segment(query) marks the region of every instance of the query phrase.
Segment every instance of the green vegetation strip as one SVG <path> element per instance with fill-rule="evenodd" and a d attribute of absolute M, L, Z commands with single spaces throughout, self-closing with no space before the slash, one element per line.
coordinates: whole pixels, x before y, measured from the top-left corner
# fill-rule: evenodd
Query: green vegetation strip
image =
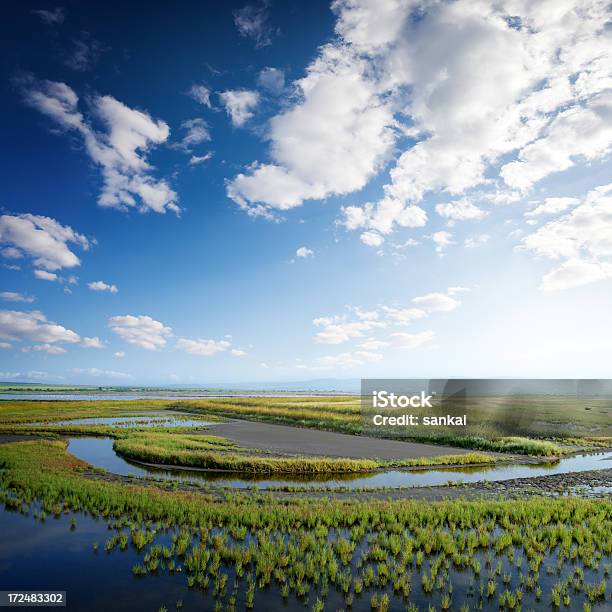
<path fill-rule="evenodd" d="M 449 434 L 447 429 L 428 427 L 406 431 L 383 432 L 385 437 L 454 446 L 479 451 L 487 451 L 550 457 L 563 455 L 571 450 L 570 446 L 581 448 L 601 448 L 612 446 L 611 427 L 612 413 L 607 404 L 595 401 L 585 410 L 584 402 L 570 398 L 531 397 L 514 399 L 509 403 L 501 405 L 499 398 L 477 398 L 466 408 L 469 424 L 458 433 Z M 234 418 L 246 419 L 354 434 L 367 434 L 362 417 L 359 397 L 330 397 L 242 398 L 212 398 L 191 400 L 161 399 L 82 401 L 0 401 L 0 433 L 37 433 L 50 430 L 59 421 L 78 418 L 120 416 L 157 410 L 174 410 L 205 419 Z M 101 431 L 92 426 L 80 426 L 70 425 L 61 431 L 83 434 L 89 432 L 99 435 Z M 34 422 L 46 424 L 34 431 L 30 424 Z M 579 436 L 581 430 L 585 435 Z"/>
<path fill-rule="evenodd" d="M 480 453 L 471 453 L 459 455 L 444 455 L 436 457 L 386 461 L 371 459 L 332 458 L 322 457 L 273 457 L 247 453 L 218 452 L 239 448 L 223 438 L 213 436 L 135 432 L 114 441 L 115 451 L 126 458 L 149 463 L 241 472 L 260 473 L 282 473 L 305 474 L 366 472 L 388 467 L 415 467 L 424 466 L 490 464 L 496 461 L 494 457 Z"/>
<path fill-rule="evenodd" d="M 199 494 L 168 491 L 154 484 L 145 486 L 91 479 L 84 474 L 85 464 L 66 453 L 62 441 L 31 441 L 0 445 L 0 499 L 8 508 L 27 513 L 44 522 L 47 513 L 59 517 L 67 512 L 84 512 L 106 519 L 114 532 L 104 544 L 106 554 L 132 547 L 141 557 L 132 570 L 134 575 L 184 572 L 187 587 L 205 590 L 216 602 L 216 610 L 234 610 L 239 600 L 242 608 L 279 609 L 289 594 L 319 612 L 333 589 L 348 608 L 361 597 L 368 597 L 372 610 L 405 609 L 413 612 L 424 598 L 437 610 L 487 609 L 517 610 L 524 606 L 591 610 L 591 606 L 605 606 L 612 551 L 612 501 L 599 500 L 535 498 L 523 501 L 388 501 L 376 499 L 342 500 L 313 499 L 307 495 L 282 502 L 271 494 L 235 493 L 219 501 Z M 77 518 L 71 518 L 71 529 L 77 528 Z"/>

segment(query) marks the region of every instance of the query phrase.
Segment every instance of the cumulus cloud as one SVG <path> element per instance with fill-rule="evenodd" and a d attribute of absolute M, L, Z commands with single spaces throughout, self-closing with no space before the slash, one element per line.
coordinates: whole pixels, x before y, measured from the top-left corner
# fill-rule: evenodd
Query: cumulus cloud
<path fill-rule="evenodd" d="M 378 313 L 373 317 L 357 309 L 352 309 L 355 316 L 351 317 L 347 314 L 338 315 L 330 317 L 320 317 L 313 320 L 313 324 L 321 330 L 316 333 L 314 338 L 315 342 L 321 344 L 340 344 L 348 341 L 351 339 L 361 337 L 367 332 L 376 328 L 385 327 L 384 323 L 378 320 Z"/>
<path fill-rule="evenodd" d="M 112 284 L 108 284 L 100 280 L 101 281 L 96 281 L 88 283 L 88 288 L 93 291 L 100 292 L 108 292 L 114 294 L 118 293 L 118 289 L 116 285 Z"/>
<path fill-rule="evenodd" d="M 191 152 L 194 146 L 211 140 L 209 128 L 205 120 L 201 118 L 195 118 L 182 122 L 181 127 L 186 133 L 178 144 L 179 148 L 187 152 Z"/>
<path fill-rule="evenodd" d="M 478 220 L 486 216 L 487 212 L 476 206 L 470 201 L 466 199 L 462 199 L 445 203 L 441 203 L 436 205 L 435 209 L 438 215 L 451 221 Z"/>
<path fill-rule="evenodd" d="M 429 313 L 434 312 L 446 312 L 454 310 L 459 306 L 461 302 L 455 298 L 447 294 L 438 292 L 435 292 L 413 298 L 412 302 L 422 309 Z"/>
<path fill-rule="evenodd" d="M 569 197 L 548 197 L 544 201 L 525 213 L 525 217 L 536 217 L 544 215 L 553 215 L 564 211 L 571 207 L 580 203 L 579 198 Z"/>
<path fill-rule="evenodd" d="M 547 223 L 534 232 L 525 236 L 521 241 L 520 248 L 546 259 L 561 261 L 560 265 L 543 277 L 541 286 L 542 290 L 555 290 L 569 288 L 586 284 L 612 277 L 612 183 L 590 190 L 579 205 L 573 204 L 571 211 Z"/>
<path fill-rule="evenodd" d="M 369 246 L 380 246 L 384 241 L 384 235 L 390 234 L 393 230 L 395 225 L 406 228 L 416 228 L 424 226 L 427 221 L 427 212 L 420 207 L 412 205 L 408 206 L 393 198 L 385 198 L 376 203 L 367 203 L 362 206 L 348 206 L 341 209 L 342 216 L 338 223 L 350 231 L 368 227 L 368 231 L 363 232 L 360 237 L 362 242 Z"/>
<path fill-rule="evenodd" d="M 302 246 L 303 247 L 299 247 L 296 251 L 296 256 L 302 258 L 314 257 L 314 251 L 308 247 Z"/>
<path fill-rule="evenodd" d="M 131 315 L 124 315 L 111 317 L 108 322 L 109 328 L 127 342 L 148 350 L 156 350 L 165 347 L 168 337 L 172 335 L 172 329 L 166 326 L 160 322 L 146 315 L 135 316 Z"/>
<path fill-rule="evenodd" d="M 254 110 L 257 106 L 259 102 L 259 95 L 256 91 L 248 90 L 228 90 L 218 94 L 234 127 L 242 127 L 254 114 Z"/>
<path fill-rule="evenodd" d="M 423 318 L 427 315 L 426 311 L 421 308 L 402 308 L 383 306 L 382 309 L 386 316 L 392 321 L 397 324 L 404 325 Z"/>
<path fill-rule="evenodd" d="M 65 268 L 72 268 L 80 265 L 80 261 L 69 245 L 74 244 L 87 251 L 90 247 L 90 241 L 83 235 L 76 232 L 68 226 L 63 226 L 53 218 L 29 214 L 5 215 L 0 216 L 0 245 L 5 246 L 2 252 L 2 256 L 14 259 L 27 256 L 32 259 L 35 266 L 48 272 L 52 272 Z M 56 280 L 41 274 L 36 276 L 48 280 Z"/>
<path fill-rule="evenodd" d="M 531 2 L 504 0 L 433 2 L 425 0 L 336 0 L 331 6 L 336 16 L 335 39 L 323 46 L 303 77 L 292 84 L 294 95 L 271 121 L 266 136 L 270 143 L 269 160 L 255 162 L 227 184 L 228 195 L 249 213 L 273 216 L 273 211 L 291 209 L 307 200 L 358 192 L 393 158 L 381 196 L 363 205 L 345 206 L 340 222 L 349 230 L 369 232 L 363 241 L 376 246 L 398 226 L 418 227 L 427 221 L 419 205 L 428 193 L 443 192 L 454 198 L 437 211 L 450 220 L 479 219 L 483 214 L 465 200 L 476 187 L 490 194 L 493 201 L 517 200 L 543 178 L 581 163 L 603 158 L 612 147 L 612 66 L 609 41 L 609 7 L 605 1 L 582 2 L 578 0 Z"/>
<path fill-rule="evenodd" d="M 24 295 L 18 292 L 6 291 L 2 291 L 0 294 L 0 299 L 7 301 L 16 302 L 21 302 L 30 303 L 34 301 L 34 297 L 30 296 Z"/>
<path fill-rule="evenodd" d="M 371 231 L 366 232 L 362 233 L 360 238 L 362 242 L 366 245 L 375 247 L 380 246 L 384 242 L 384 238 L 379 234 Z"/>
<path fill-rule="evenodd" d="M 234 12 L 234 23 L 241 36 L 252 39 L 255 43 L 256 48 L 261 48 L 271 44 L 274 31 L 269 23 L 268 1 L 263 1 L 259 4 L 246 5 Z"/>
<path fill-rule="evenodd" d="M 431 236 L 432 241 L 436 244 L 436 252 L 442 254 L 446 248 L 455 243 L 452 239 L 452 234 L 447 231 L 442 230 L 440 231 L 434 232 Z"/>
<path fill-rule="evenodd" d="M 123 209 L 136 208 L 142 212 L 152 211 L 162 213 L 167 211 L 180 212 L 176 194 L 165 180 L 154 178 L 147 156 L 151 148 L 167 141 L 170 133 L 168 125 L 163 120 L 155 120 L 146 112 L 130 108 L 111 96 L 93 96 L 90 106 L 91 116 L 102 122 L 106 129 L 104 132 L 97 131 L 79 109 L 79 97 L 66 83 L 26 79 L 21 83 L 25 99 L 28 104 L 50 118 L 65 131 L 79 134 L 83 140 L 86 151 L 94 163 L 100 167 L 103 179 L 102 191 L 98 199 L 99 206 Z"/>
<path fill-rule="evenodd" d="M 436 292 L 413 298 L 412 302 L 415 306 L 379 305 L 375 310 L 365 310 L 355 307 L 348 307 L 346 312 L 340 315 L 320 317 L 313 320 L 313 324 L 318 330 L 313 338 L 316 344 L 334 345 L 343 344 L 360 339 L 359 347 L 367 351 L 377 351 L 385 347 L 415 348 L 433 339 L 433 332 L 429 331 L 413 333 L 395 332 L 383 338 L 374 336 L 375 333 L 399 327 L 411 326 L 437 312 L 450 312 L 460 306 L 461 302 L 456 296 L 461 293 L 469 291 L 467 287 L 456 286 L 448 288 L 446 292 Z"/>
<path fill-rule="evenodd" d="M 231 342 L 225 339 L 221 340 L 205 339 L 193 339 L 181 338 L 176 343 L 177 348 L 178 348 L 194 355 L 207 356 L 212 356 L 220 352 L 226 351 L 231 346 Z"/>
<path fill-rule="evenodd" d="M 54 282 L 60 280 L 57 274 L 43 270 L 34 270 L 34 276 L 39 279 Z"/>
<path fill-rule="evenodd" d="M 346 194 L 361 188 L 378 172 L 390 153 L 394 140 L 392 128 L 394 121 L 390 103 L 377 96 L 376 87 L 367 77 L 369 65 L 344 44 L 328 44 L 323 47 L 319 55 L 307 69 L 306 76 L 293 83 L 299 102 L 271 119 L 267 136 L 271 142 L 270 153 L 273 163 L 254 163 L 248 172 L 239 174 L 228 183 L 228 195 L 241 207 L 253 214 L 261 214 L 267 210 L 285 210 L 301 205 L 305 199 L 319 199 L 334 194 Z"/>
<path fill-rule="evenodd" d="M 85 348 L 89 348 L 100 349 L 104 348 L 104 344 L 99 337 L 96 336 L 92 337 L 84 337 L 81 342 L 81 346 Z"/>
<path fill-rule="evenodd" d="M 53 322 L 47 320 L 46 316 L 41 311 L 28 311 L 30 312 L 7 310 L 0 310 L 0 338 L 9 341 L 23 341 L 38 342 L 46 344 L 65 343 L 73 344 L 78 343 L 81 339 L 77 333 Z"/>
<path fill-rule="evenodd" d="M 63 354 L 67 352 L 65 348 L 54 344 L 44 343 L 45 344 L 36 345 L 29 347 L 24 347 L 20 350 L 25 353 L 33 351 L 34 352 L 43 352 L 54 355 Z"/>
<path fill-rule="evenodd" d="M 240 348 L 236 349 L 231 349 L 231 354 L 236 357 L 242 357 L 247 355 L 247 352 L 242 349 L 238 349 Z"/>
<path fill-rule="evenodd" d="M 606 262 L 589 261 L 577 259 L 570 259 L 559 265 L 559 266 L 543 276 L 540 288 L 545 291 L 553 291 L 567 289 L 581 286 L 612 277 L 612 263 Z"/>
<path fill-rule="evenodd" d="M 118 358 L 122 358 L 126 356 L 126 353 L 123 351 L 118 351 L 112 354 Z"/>

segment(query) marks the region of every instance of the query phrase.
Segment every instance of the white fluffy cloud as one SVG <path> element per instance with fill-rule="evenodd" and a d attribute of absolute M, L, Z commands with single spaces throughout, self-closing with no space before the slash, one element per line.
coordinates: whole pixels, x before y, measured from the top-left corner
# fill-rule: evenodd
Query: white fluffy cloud
<path fill-rule="evenodd" d="M 44 216 L 28 214 L 0 216 L 0 245 L 5 247 L 2 252 L 2 256 L 14 259 L 27 256 L 32 258 L 34 266 L 51 272 L 80 265 L 80 261 L 76 254 L 71 250 L 69 245 L 74 244 L 85 250 L 90 249 L 90 241 L 83 235 L 76 232 L 68 226 L 64 226 L 54 219 Z"/>
<path fill-rule="evenodd" d="M 522 239 L 520 248 L 531 252 L 538 256 L 553 260 L 561 261 L 560 265 L 544 276 L 541 287 L 545 290 L 555 290 L 579 286 L 612 276 L 612 183 L 591 190 L 579 205 L 574 205 L 571 211 L 547 223 Z"/>
<path fill-rule="evenodd" d="M 314 255 L 314 251 L 308 247 L 302 246 L 303 247 L 299 247 L 296 251 L 296 256 L 302 258 L 306 258 L 315 256 Z"/>
<path fill-rule="evenodd" d="M 372 313 L 363 311 L 359 309 L 351 309 L 354 315 L 353 319 L 346 314 L 329 317 L 320 317 L 313 320 L 314 326 L 321 329 L 316 334 L 314 338 L 315 342 L 319 344 L 340 344 L 348 341 L 354 338 L 362 337 L 364 333 L 377 328 L 384 327 L 386 324 L 379 320 L 379 315 L 375 312 Z"/>
<path fill-rule="evenodd" d="M 367 203 L 362 206 L 347 206 L 342 208 L 342 217 L 339 223 L 349 230 L 366 229 L 360 236 L 362 242 L 369 246 L 380 246 L 384 241 L 384 236 L 392 232 L 395 224 L 405 228 L 416 228 L 424 226 L 427 221 L 427 212 L 418 206 L 406 206 L 399 201 L 391 198 L 384 198 L 377 203 Z"/>
<path fill-rule="evenodd" d="M 522 0 L 457 0 L 451 3 L 422 0 L 337 0 L 331 5 L 336 17 L 336 38 L 322 47 L 302 78 L 293 83 L 294 95 L 269 124 L 270 160 L 256 162 L 228 183 L 228 195 L 252 214 L 267 214 L 301 205 L 306 200 L 359 191 L 395 156 L 380 197 L 364 205 L 354 205 L 344 208 L 341 221 L 348 229 L 367 233 L 363 241 L 377 247 L 396 226 L 419 227 L 427 220 L 419 205 L 427 193 L 445 192 L 454 198 L 450 204 L 440 205 L 438 212 L 450 220 L 479 219 L 483 213 L 465 201 L 472 189 L 505 190 L 496 200 L 520 197 L 539 180 L 577 164 L 603 158 L 612 146 L 612 62 L 609 38 L 609 6 L 605 0 L 544 0 L 535 3 Z"/>
<path fill-rule="evenodd" d="M 151 148 L 167 141 L 170 133 L 169 127 L 164 121 L 152 119 L 146 112 L 129 108 L 111 96 L 94 96 L 91 102 L 91 115 L 104 124 L 106 131 L 100 132 L 93 128 L 91 123 L 79 110 L 79 97 L 66 83 L 47 81 L 39 82 L 31 79 L 23 83 L 24 96 L 27 103 L 52 119 L 64 130 L 77 133 L 82 137 L 88 155 L 102 169 L 103 185 L 98 201 L 100 206 L 122 209 L 135 208 L 143 212 L 152 211 L 162 213 L 169 211 L 180 212 L 176 194 L 165 180 L 156 179 L 151 175 L 152 169 L 147 160 L 147 154 Z"/>
<path fill-rule="evenodd" d="M 442 254 L 446 248 L 454 243 L 451 232 L 446 231 L 442 230 L 432 233 L 431 238 L 436 246 L 436 252 Z"/>
<path fill-rule="evenodd" d="M 208 125 L 204 119 L 200 118 L 195 118 L 182 122 L 181 127 L 184 130 L 185 134 L 177 146 L 181 149 L 187 152 L 191 152 L 194 146 L 211 140 L 211 137 Z"/>
<path fill-rule="evenodd" d="M 384 337 L 375 337 L 374 333 L 399 327 L 411 326 L 436 312 L 449 312 L 459 307 L 461 302 L 456 296 L 461 293 L 469 291 L 466 287 L 448 287 L 447 292 L 436 292 L 413 298 L 413 307 L 380 305 L 374 310 L 367 311 L 354 307 L 349 307 L 347 312 L 340 315 L 320 317 L 313 320 L 313 324 L 318 330 L 313 338 L 316 344 L 334 345 L 345 344 L 355 340 L 360 340 L 359 347 L 367 351 L 376 351 L 389 346 L 397 348 L 417 348 L 433 339 L 435 333 L 430 330 L 416 333 L 393 332 Z"/>
<path fill-rule="evenodd" d="M 427 312 L 446 312 L 454 310 L 459 306 L 461 302 L 446 293 L 434 292 L 422 296 L 416 297 L 411 301 L 419 307 Z"/>
<path fill-rule="evenodd" d="M 81 346 L 85 348 L 89 348 L 100 349 L 104 348 L 104 344 L 99 337 L 96 336 L 92 337 L 84 337 L 81 342 Z"/>
<path fill-rule="evenodd" d="M 178 348 L 194 355 L 207 356 L 212 356 L 220 352 L 224 352 L 231 346 L 231 342 L 226 339 L 222 340 L 204 339 L 191 339 L 181 338 L 176 343 L 177 348 Z"/>
<path fill-rule="evenodd" d="M 2 291 L 0 294 L 0 299 L 7 301 L 18 302 L 23 302 L 30 303 L 34 301 L 33 297 L 21 294 L 21 293 L 9 291 Z"/>
<path fill-rule="evenodd" d="M 148 350 L 156 350 L 165 347 L 168 337 L 172 335 L 172 329 L 166 326 L 160 322 L 146 315 L 135 316 L 131 315 L 111 317 L 108 322 L 109 328 L 127 342 Z"/>
<path fill-rule="evenodd" d="M 369 63 L 360 57 L 346 44 L 334 43 L 323 46 L 319 55 L 307 69 L 306 76 L 293 84 L 299 100 L 296 104 L 271 119 L 269 126 L 270 152 L 272 163 L 256 163 L 245 173 L 238 174 L 228 185 L 228 195 L 243 208 L 254 214 L 260 214 L 270 209 L 285 210 L 301 205 L 305 199 L 320 199 L 332 194 L 346 194 L 361 188 L 378 172 L 389 155 L 394 142 L 393 130 L 394 120 L 390 104 L 377 96 L 377 86 L 368 79 Z"/>
<path fill-rule="evenodd" d="M 569 259 L 550 272 L 543 276 L 540 288 L 545 291 L 553 291 L 577 287 L 581 286 L 612 277 L 612 263 L 596 262 L 577 259 Z"/>
<path fill-rule="evenodd" d="M 256 91 L 246 90 L 230 90 L 219 93 L 219 96 L 234 127 L 241 127 L 252 117 L 259 102 L 259 95 Z"/>
<path fill-rule="evenodd" d="M 579 198 L 567 197 L 548 197 L 544 201 L 525 213 L 525 217 L 537 217 L 543 215 L 553 215 L 562 212 L 575 205 L 580 203 Z"/>
<path fill-rule="evenodd" d="M 381 308 L 391 320 L 397 324 L 405 325 L 417 320 L 424 318 L 427 314 L 426 311 L 420 308 L 400 308 L 385 306 Z"/>
<path fill-rule="evenodd" d="M 100 292 L 108 292 L 114 294 L 118 293 L 118 289 L 116 285 L 112 284 L 108 284 L 103 281 L 96 281 L 88 283 L 88 288 L 93 291 Z"/>
<path fill-rule="evenodd" d="M 47 320 L 46 316 L 41 311 L 32 311 L 26 312 L 22 311 L 0 310 L 0 338 L 9 341 L 21 341 L 40 342 L 45 344 L 66 343 L 74 344 L 80 342 L 80 336 L 73 331 L 53 322 Z"/>
<path fill-rule="evenodd" d="M 60 280 L 60 279 L 56 273 L 49 272 L 45 270 L 34 270 L 34 275 L 37 279 L 49 281 L 54 282 Z"/>
<path fill-rule="evenodd" d="M 602 157 L 612 149 L 612 93 L 606 92 L 589 98 L 583 102 L 584 106 L 574 106 L 558 114 L 537 139 L 521 149 L 517 160 L 503 166 L 500 173 L 507 185 L 522 191 L 527 191 L 538 181 L 550 174 L 568 169 L 575 164 L 577 159 L 589 161 Z M 607 61 L 612 62 L 610 55 Z"/>
<path fill-rule="evenodd" d="M 445 203 L 441 203 L 436 205 L 435 209 L 438 215 L 451 221 L 478 220 L 486 216 L 487 212 L 476 206 L 470 201 L 466 199 L 461 199 Z"/>
<path fill-rule="evenodd" d="M 29 352 L 43 352 L 54 355 L 63 354 L 67 352 L 65 348 L 54 344 L 44 343 L 45 344 L 36 345 L 29 347 L 23 347 L 21 350 L 26 353 Z"/>

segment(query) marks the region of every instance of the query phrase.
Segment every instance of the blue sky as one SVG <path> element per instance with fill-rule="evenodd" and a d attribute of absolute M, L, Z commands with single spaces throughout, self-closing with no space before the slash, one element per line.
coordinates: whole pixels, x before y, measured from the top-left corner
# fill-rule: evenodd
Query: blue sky
<path fill-rule="evenodd" d="M 336 2 L 198 3 L 126 5 L 119 14 L 106 3 L 19 3 L 6 8 L 2 26 L 0 248 L 0 380 L 111 384 L 187 384 L 371 376 L 439 377 L 458 376 L 609 377 L 609 311 L 612 276 L 612 87 L 611 34 L 606 3 L 593 0 L 581 11 L 577 2 L 419 2 L 415 0 L 340 0 Z"/>

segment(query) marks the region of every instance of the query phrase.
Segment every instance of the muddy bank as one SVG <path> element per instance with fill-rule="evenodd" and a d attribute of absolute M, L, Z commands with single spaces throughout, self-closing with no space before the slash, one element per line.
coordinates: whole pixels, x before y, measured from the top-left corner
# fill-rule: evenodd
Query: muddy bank
<path fill-rule="evenodd" d="M 83 475 L 88 478 L 141 486 L 153 486 L 164 490 L 197 493 L 209 498 L 222 499 L 229 495 L 246 495 L 261 499 L 264 504 L 273 495 L 274 499 L 287 501 L 300 499 L 325 498 L 340 500 L 353 501 L 378 499 L 383 500 L 430 500 L 519 499 L 534 496 L 546 496 L 555 497 L 568 494 L 580 497 L 597 497 L 609 499 L 612 497 L 612 469 L 543 476 L 531 478 L 518 478 L 513 480 L 486 482 L 452 486 L 410 487 L 399 489 L 363 489 L 349 490 L 320 488 L 316 489 L 300 489 L 296 487 L 287 487 L 263 490 L 233 489 L 210 483 L 173 481 L 115 475 L 101 470 L 88 468 L 83 471 Z"/>
<path fill-rule="evenodd" d="M 363 459 L 367 458 L 389 460 L 428 457 L 450 454 L 467 454 L 474 450 L 428 444 L 352 435 L 304 428 L 249 421 L 236 421 L 210 425 L 208 430 L 202 433 L 210 434 L 224 437 L 244 447 L 295 455 L 306 455 Z"/>

